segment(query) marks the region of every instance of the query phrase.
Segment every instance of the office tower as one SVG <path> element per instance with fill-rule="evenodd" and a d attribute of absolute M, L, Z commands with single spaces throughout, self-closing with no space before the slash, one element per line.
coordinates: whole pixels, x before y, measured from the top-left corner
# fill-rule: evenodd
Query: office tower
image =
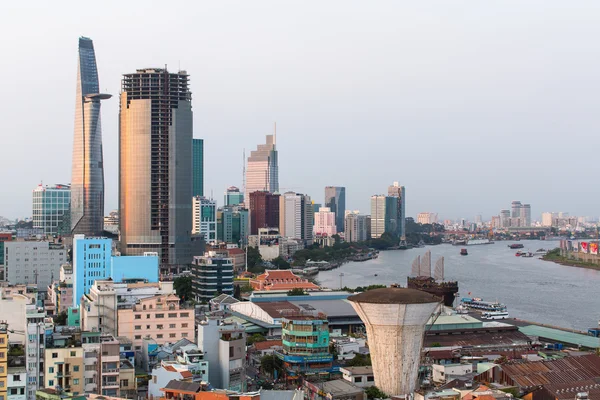
<path fill-rule="evenodd" d="M 510 210 L 501 210 L 500 213 L 500 226 L 503 228 L 510 227 L 511 217 L 511 215 Z"/>
<path fill-rule="evenodd" d="M 406 232 L 405 224 L 406 218 L 406 198 L 405 187 L 398 184 L 398 182 L 392 182 L 394 184 L 388 187 L 388 196 L 395 197 L 397 202 L 396 209 L 398 214 L 397 217 L 397 229 L 396 234 L 402 239 L 400 240 L 405 240 Z"/>
<path fill-rule="evenodd" d="M 37 188 L 33 190 L 33 227 L 43 229 L 45 235 L 69 235 L 71 231 L 70 220 L 70 210 L 71 194 L 70 185 L 60 185 L 44 186 L 40 184 Z"/>
<path fill-rule="evenodd" d="M 266 191 L 257 191 L 250 193 L 249 199 L 250 205 L 250 235 L 258 235 L 258 228 L 275 228 L 279 227 L 280 213 L 280 209 L 279 194 L 273 194 Z"/>
<path fill-rule="evenodd" d="M 375 195 L 371 197 L 371 238 L 380 238 L 383 233 L 397 234 L 398 229 L 398 197 L 393 197 L 381 195 Z"/>
<path fill-rule="evenodd" d="M 249 200 L 249 194 L 256 191 L 265 191 L 274 193 L 279 191 L 278 170 L 278 154 L 276 148 L 276 139 L 275 135 L 266 135 L 266 144 L 258 145 L 257 150 L 253 151 L 247 161 L 246 173 L 245 192 L 244 198 Z"/>
<path fill-rule="evenodd" d="M 217 255 L 216 252 L 207 252 L 204 256 L 194 257 L 194 261 L 191 268 L 192 276 L 192 289 L 195 300 L 199 302 L 207 302 L 220 294 L 227 294 L 233 297 L 234 287 L 234 274 L 233 259 Z"/>
<path fill-rule="evenodd" d="M 192 139 L 192 178 L 193 182 L 192 195 L 195 196 L 204 196 L 203 184 L 204 180 L 204 166 L 203 162 L 204 158 L 203 149 L 203 139 Z"/>
<path fill-rule="evenodd" d="M 346 242 L 359 242 L 368 240 L 370 238 L 369 231 L 371 221 L 369 216 L 365 215 L 361 215 L 357 213 L 351 212 L 346 215 L 345 222 L 345 229 L 344 233 Z"/>
<path fill-rule="evenodd" d="M 76 93 L 75 121 L 73 149 L 71 189 L 71 230 L 73 234 L 101 235 L 103 230 L 104 204 L 104 185 L 102 139 L 100 117 L 101 100 L 109 99 L 112 95 L 100 93 L 95 54 L 92 39 L 81 37 L 79 41 L 79 51 Z"/>
<path fill-rule="evenodd" d="M 193 217 L 192 234 L 196 235 L 200 234 L 204 236 L 205 242 L 210 243 L 215 242 L 217 238 L 216 204 L 216 200 L 208 199 L 202 196 L 195 196 L 193 199 Z"/>
<path fill-rule="evenodd" d="M 62 244 L 57 244 L 46 241 L 31 241 L 10 241 L 4 242 L 5 250 L 5 274 L 6 280 L 10 285 L 29 284 L 35 284 L 39 290 L 47 290 L 47 288 L 54 280 L 59 278 L 60 272 L 60 268 L 67 260 L 67 251 Z"/>
<path fill-rule="evenodd" d="M 234 243 L 236 244 L 245 245 L 247 241 L 248 231 L 248 210 L 238 206 L 225 206 L 217 211 L 217 240 L 227 243 Z"/>
<path fill-rule="evenodd" d="M 225 206 L 233 206 L 244 203 L 244 198 L 243 193 L 240 192 L 240 189 L 234 186 L 232 186 L 228 188 L 225 194 L 225 203 L 224 201 Z"/>
<path fill-rule="evenodd" d="M 314 213 L 314 220 L 313 231 L 314 235 L 327 236 L 334 236 L 337 232 L 336 227 L 335 214 L 327 207 L 321 207 L 319 211 Z"/>
<path fill-rule="evenodd" d="M 330 208 L 331 212 L 335 213 L 336 219 L 336 226 L 337 232 L 343 232 L 344 228 L 345 204 L 345 187 L 327 186 L 325 189 L 325 198 L 324 203 L 325 207 Z"/>
<path fill-rule="evenodd" d="M 511 205 L 511 211 L 512 209 L 511 216 L 513 218 L 520 218 L 521 216 L 521 209 L 522 205 L 520 201 L 513 201 Z"/>
<path fill-rule="evenodd" d="M 294 239 L 300 239 L 312 243 L 313 228 L 314 222 L 314 213 L 310 196 L 293 192 L 287 192 L 280 196 L 279 217 L 279 229 L 281 236 Z"/>
<path fill-rule="evenodd" d="M 313 203 L 313 209 L 316 214 L 322 206 L 322 204 L 318 203 L 314 203 L 314 200 Z"/>
<path fill-rule="evenodd" d="M 178 273 L 192 262 L 191 248 L 192 214 L 192 145 L 193 117 L 188 75 L 184 70 L 172 74 L 165 69 L 141 69 L 123 76 L 120 103 L 120 158 L 119 201 L 121 252 L 127 255 L 141 255 L 145 252 L 159 253 L 161 273 Z"/>
<path fill-rule="evenodd" d="M 527 227 L 531 226 L 531 208 L 530 204 L 523 204 L 520 211 L 521 211 L 521 215 L 520 215 L 522 223 L 522 226 L 526 226 Z"/>

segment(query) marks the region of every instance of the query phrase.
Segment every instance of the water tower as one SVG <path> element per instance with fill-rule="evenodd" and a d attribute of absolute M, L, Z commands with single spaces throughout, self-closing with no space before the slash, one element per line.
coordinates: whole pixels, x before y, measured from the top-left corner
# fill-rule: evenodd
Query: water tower
<path fill-rule="evenodd" d="M 365 324 L 376 386 L 390 396 L 412 394 L 415 389 L 420 362 L 425 326 L 430 317 L 434 314 L 440 305 L 441 299 L 431 294 L 414 289 L 400 288 L 381 288 L 367 291 L 347 298 Z"/>

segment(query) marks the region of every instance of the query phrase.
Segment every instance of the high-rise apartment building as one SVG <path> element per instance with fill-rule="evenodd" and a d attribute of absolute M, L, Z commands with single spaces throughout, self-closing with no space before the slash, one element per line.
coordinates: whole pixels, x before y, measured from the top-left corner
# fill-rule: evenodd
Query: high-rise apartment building
<path fill-rule="evenodd" d="M 203 139 L 193 139 L 192 142 L 192 177 L 193 183 L 192 196 L 204 196 L 204 162 Z"/>
<path fill-rule="evenodd" d="M 345 229 L 344 233 L 346 242 L 356 242 L 365 241 L 370 238 L 370 225 L 371 223 L 370 216 L 358 214 L 358 213 L 351 212 L 347 214 L 345 220 Z"/>
<path fill-rule="evenodd" d="M 278 170 L 278 154 L 276 148 L 276 139 L 275 135 L 266 135 L 266 144 L 258 145 L 257 150 L 253 151 L 247 161 L 246 173 L 245 192 L 244 198 L 249 200 L 249 194 L 256 191 L 265 191 L 274 193 L 279 191 Z"/>
<path fill-rule="evenodd" d="M 62 244 L 57 244 L 45 241 L 11 241 L 5 243 L 5 272 L 6 280 L 12 285 L 22 284 L 24 285 L 35 284 L 39 290 L 47 290 L 48 286 L 56 279 L 59 278 L 61 265 L 67 261 L 67 251 Z"/>
<path fill-rule="evenodd" d="M 554 213 L 549 212 L 545 212 L 543 213 L 542 214 L 542 226 L 547 227 L 549 227 L 553 226 L 554 214 Z"/>
<path fill-rule="evenodd" d="M 310 196 L 293 192 L 286 192 L 280 196 L 279 217 L 279 229 L 281 236 L 294 239 L 300 239 L 306 241 L 307 244 L 312 244 L 312 240 L 314 220 L 314 213 Z"/>
<path fill-rule="evenodd" d="M 336 228 L 337 232 L 343 232 L 344 228 L 345 204 L 345 187 L 327 186 L 325 189 L 325 198 L 324 202 L 325 206 L 329 208 L 331 212 L 335 213 L 336 224 Z"/>
<path fill-rule="evenodd" d="M 198 257 L 194 257 L 194 261 L 191 268 L 192 274 L 192 287 L 195 300 L 199 302 L 206 302 L 220 294 L 224 294 L 233 295 L 234 287 L 234 274 L 233 259 L 219 256 L 214 252 L 207 252 L 204 256 Z"/>
<path fill-rule="evenodd" d="M 228 188 L 225 194 L 225 206 L 233 206 L 238 205 L 244 203 L 244 196 L 242 192 L 240 192 L 240 189 L 234 186 L 232 186 Z"/>
<path fill-rule="evenodd" d="M 522 225 L 527 227 L 531 226 L 531 208 L 530 204 L 523 204 L 521 209 L 521 213 L 520 218 L 521 216 Z"/>
<path fill-rule="evenodd" d="M 73 241 L 73 307 L 77 307 L 80 303 L 82 295 L 88 294 L 96 280 L 104 280 L 111 277 L 112 240 L 108 238 L 95 237 L 87 238 L 83 235 L 75 235 Z"/>
<path fill-rule="evenodd" d="M 202 196 L 195 196 L 193 199 L 193 218 L 192 233 L 196 235 L 200 234 L 204 236 L 205 242 L 209 243 L 217 241 L 217 231 L 216 204 L 215 200 L 206 198 Z"/>
<path fill-rule="evenodd" d="M 33 227 L 43 229 L 45 235 L 69 235 L 71 231 L 70 218 L 70 214 L 71 194 L 70 185 L 61 185 L 43 186 L 41 183 L 37 188 L 33 190 Z"/>
<path fill-rule="evenodd" d="M 517 218 L 521 217 L 521 209 L 522 205 L 520 201 L 512 201 L 511 208 L 511 217 L 513 218 Z"/>
<path fill-rule="evenodd" d="M 393 197 L 381 195 L 375 195 L 371 197 L 371 238 L 379 238 L 383 233 L 387 232 L 395 235 L 398 231 L 398 197 Z"/>
<path fill-rule="evenodd" d="M 273 194 L 267 191 L 257 191 L 250 193 L 249 201 L 250 205 L 250 235 L 257 235 L 259 228 L 275 228 L 279 227 L 280 213 L 280 205 L 279 194 Z"/>
<path fill-rule="evenodd" d="M 327 207 L 321 207 L 318 212 L 314 212 L 314 220 L 313 231 L 314 235 L 328 236 L 332 236 L 337 233 L 336 226 L 336 215 Z"/>
<path fill-rule="evenodd" d="M 103 230 L 104 204 L 104 185 L 102 139 L 100 117 L 101 100 L 109 99 L 112 95 L 100 93 L 96 60 L 92 39 L 81 37 L 79 41 L 79 50 L 76 92 L 75 120 L 73 149 L 71 189 L 71 230 L 73 234 L 101 235 Z"/>
<path fill-rule="evenodd" d="M 191 263 L 192 199 L 192 145 L 193 117 L 188 75 L 184 70 L 172 74 L 165 69 L 141 69 L 123 76 L 120 101 L 119 206 L 121 242 L 121 253 L 128 255 L 141 255 L 145 252 L 155 252 L 159 254 L 162 273 L 177 273 Z"/>
<path fill-rule="evenodd" d="M 505 228 L 510 227 L 510 223 L 511 215 L 510 210 L 501 210 L 499 215 L 500 225 L 501 228 Z"/>
<path fill-rule="evenodd" d="M 388 196 L 396 198 L 397 223 L 397 229 L 395 233 L 403 240 L 404 240 L 406 233 L 405 225 L 406 217 L 406 192 L 404 186 L 400 186 L 398 182 L 392 182 L 394 184 L 388 187 Z"/>

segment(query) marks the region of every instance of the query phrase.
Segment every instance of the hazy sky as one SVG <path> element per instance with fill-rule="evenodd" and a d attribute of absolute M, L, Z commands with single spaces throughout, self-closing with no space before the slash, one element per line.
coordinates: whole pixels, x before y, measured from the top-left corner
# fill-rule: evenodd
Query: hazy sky
<path fill-rule="evenodd" d="M 599 215 L 596 157 L 600 143 L 598 132 L 600 2 L 552 0 L 452 1 L 220 1 L 159 2 L 130 1 L 4 2 L 0 27 L 0 75 L 2 79 L 0 103 L 2 180 L 0 215 L 11 217 L 31 216 L 31 191 L 42 180 L 45 184 L 70 182 L 78 36 L 94 39 L 101 89 L 116 96 L 103 103 L 102 115 L 107 212 L 117 207 L 118 181 L 118 97 L 121 75 L 146 67 L 184 68 L 191 76 L 195 137 L 205 139 L 205 193 L 212 193 L 221 205 L 226 186 L 242 184 L 242 150 L 251 151 L 277 123 L 281 187 L 310 194 L 316 202 L 323 202 L 324 185 L 346 185 L 347 207 L 369 213 L 370 195 L 387 192 L 387 186 L 396 180 L 407 187 L 407 217 L 422 211 L 438 212 L 442 217 L 453 218 L 495 215 L 514 199 L 532 204 L 532 217 L 537 219 L 542 211 L 568 211 L 574 215 Z"/>

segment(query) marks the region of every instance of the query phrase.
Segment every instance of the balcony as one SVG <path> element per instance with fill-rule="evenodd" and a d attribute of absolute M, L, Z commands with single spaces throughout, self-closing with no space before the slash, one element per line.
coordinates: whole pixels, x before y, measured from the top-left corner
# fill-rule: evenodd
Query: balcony
<path fill-rule="evenodd" d="M 110 375 L 119 374 L 119 369 L 117 368 L 104 368 L 101 373 L 103 374 L 101 375 Z"/>

